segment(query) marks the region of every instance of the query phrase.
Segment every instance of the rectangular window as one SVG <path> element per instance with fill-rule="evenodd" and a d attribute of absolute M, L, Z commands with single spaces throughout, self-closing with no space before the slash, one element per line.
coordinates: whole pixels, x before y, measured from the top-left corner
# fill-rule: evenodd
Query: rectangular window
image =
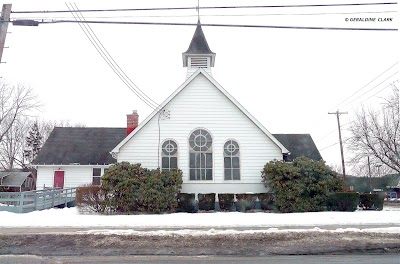
<path fill-rule="evenodd" d="M 102 169 L 100 168 L 93 168 L 92 173 L 92 184 L 97 186 L 101 185 L 101 173 Z"/>

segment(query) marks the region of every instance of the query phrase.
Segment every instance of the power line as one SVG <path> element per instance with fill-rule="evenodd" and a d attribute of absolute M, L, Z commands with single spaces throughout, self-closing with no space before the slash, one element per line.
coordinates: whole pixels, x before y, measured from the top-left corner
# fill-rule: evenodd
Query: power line
<path fill-rule="evenodd" d="M 341 104 L 345 102 L 352 97 L 362 90 L 374 81 L 384 74 L 396 65 L 399 63 L 397 62 L 395 63 L 380 74 L 372 80 L 359 89 L 351 95 L 345 99 L 337 105 L 334 107 L 330 109 L 333 109 L 339 107 Z"/>
<path fill-rule="evenodd" d="M 152 108 L 157 108 L 158 104 L 148 96 L 138 87 L 136 85 L 127 75 L 109 53 L 98 38 L 94 31 L 91 29 L 90 25 L 87 25 L 89 29 L 93 34 L 95 38 L 100 45 L 103 49 L 108 57 L 116 67 L 119 72 L 122 73 L 124 79 L 126 79 L 131 83 L 130 87 L 140 95 L 140 99 L 143 101 L 144 100 L 148 102 L 146 103 L 150 103 Z M 85 21 L 85 19 L 83 15 L 79 12 L 83 21 Z M 76 10 L 80 11 L 79 10 L 76 4 L 74 3 Z"/>
<path fill-rule="evenodd" d="M 316 13 L 282 13 L 248 14 L 202 14 L 201 17 L 242 17 L 249 16 L 247 17 L 258 16 L 306 16 L 311 15 L 309 16 L 316 15 L 339 15 L 346 14 L 344 15 L 355 14 L 373 14 L 392 13 L 396 13 L 399 11 L 362 11 L 360 12 L 338 12 Z M 122 15 L 120 16 L 87 16 L 85 17 L 91 19 L 124 18 L 182 18 L 197 17 L 197 15 L 138 15 Z M 15 19 L 68 19 L 72 17 L 52 17 L 46 16 L 48 17 L 40 16 L 31 17 L 12 17 Z"/>
<path fill-rule="evenodd" d="M 395 82 L 397 82 L 400 80 L 398 79 L 394 81 L 382 89 L 377 92 L 366 99 L 362 101 L 362 102 L 366 101 L 371 98 L 375 96 L 376 95 L 389 87 L 393 86 Z"/>
<path fill-rule="evenodd" d="M 360 3 L 338 4 L 319 4 L 297 5 L 268 5 L 246 6 L 219 6 L 197 7 L 173 7 L 151 8 L 132 8 L 110 9 L 92 9 L 80 10 L 80 12 L 110 12 L 133 11 L 165 11 L 176 10 L 211 9 L 245 9 L 268 8 L 292 8 L 315 7 L 329 7 L 352 6 L 365 6 L 388 5 L 397 5 L 397 2 L 382 2 L 380 3 Z M 69 10 L 49 10 L 51 11 L 45 10 L 47 11 L 12 11 L 12 13 L 69 13 Z"/>
<path fill-rule="evenodd" d="M 79 23 L 79 25 L 89 40 L 98 52 L 114 72 L 124 83 L 128 88 L 134 92 L 137 97 L 153 109 L 157 108 L 158 105 L 146 95 L 138 88 L 135 86 L 133 86 L 128 82 L 130 82 L 134 85 L 132 81 L 128 77 L 128 81 L 125 75 L 120 73 L 120 68 L 112 58 L 95 34 L 89 25 L 85 25 L 85 23 Z M 71 14 L 73 15 L 75 19 L 84 19 L 84 17 L 80 18 L 77 10 L 70 10 Z M 72 13 L 75 12 L 76 16 Z M 139 91 L 143 93 L 141 95 Z M 66 4 L 69 9 L 70 7 Z M 73 9 L 72 3 L 71 8 Z"/>
<path fill-rule="evenodd" d="M 343 107 L 347 106 L 353 102 L 366 94 L 380 85 L 398 73 L 398 71 L 396 71 L 396 72 L 385 79 L 381 82 L 370 89 L 366 91 L 366 92 L 355 98 L 351 101 L 344 105 Z"/>
<path fill-rule="evenodd" d="M 333 133 L 337 131 L 337 129 L 335 129 L 331 131 L 327 134 L 321 138 L 320 138 L 315 142 L 317 143 L 321 141 Z M 344 124 L 340 126 L 341 128 L 345 126 L 350 124 L 351 123 L 347 123 L 345 124 Z"/>
<path fill-rule="evenodd" d="M 318 27 L 302 26 L 304 27 L 298 26 L 279 26 L 257 25 L 244 25 L 236 24 L 238 25 L 230 24 L 202 24 L 202 26 L 219 27 L 231 27 L 254 28 L 265 28 L 288 29 L 300 29 L 323 30 L 343 30 L 358 31 L 356 30 L 363 31 L 398 31 L 398 28 L 352 28 L 330 27 Z M 87 20 L 84 23 L 92 24 L 115 24 L 132 25 L 130 24 L 137 25 L 155 25 L 184 26 L 196 26 L 197 24 L 192 23 L 188 23 L 156 22 L 144 22 L 122 21 L 104 21 L 90 20 L 92 21 Z M 43 24 L 70 23 L 83 23 L 83 21 L 67 20 L 54 20 L 50 21 L 38 21 L 38 23 Z"/>

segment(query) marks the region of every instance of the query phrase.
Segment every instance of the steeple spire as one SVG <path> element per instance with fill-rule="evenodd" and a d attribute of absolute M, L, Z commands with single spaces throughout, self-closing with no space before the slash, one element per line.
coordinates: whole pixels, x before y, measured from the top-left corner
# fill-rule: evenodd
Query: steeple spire
<path fill-rule="evenodd" d="M 194 72 L 199 68 L 203 68 L 205 70 L 211 75 L 211 67 L 214 67 L 215 59 L 216 54 L 210 50 L 206 39 L 201 26 L 200 20 L 198 20 L 197 26 L 194 34 L 189 46 L 188 50 L 182 54 L 183 62 L 183 66 L 188 68 L 187 74 L 187 78 Z"/>

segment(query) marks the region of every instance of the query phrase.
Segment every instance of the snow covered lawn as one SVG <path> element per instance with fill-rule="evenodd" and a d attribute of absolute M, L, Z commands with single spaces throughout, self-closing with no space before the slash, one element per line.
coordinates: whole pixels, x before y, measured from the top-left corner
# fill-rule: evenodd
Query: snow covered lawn
<path fill-rule="evenodd" d="M 254 213 L 227 212 L 205 213 L 197 213 L 193 214 L 185 213 L 181 213 L 154 215 L 83 215 L 79 214 L 76 208 L 66 208 L 64 209 L 53 209 L 22 214 L 6 212 L 0 212 L 0 228 L 17 228 L 36 227 L 45 228 L 64 227 L 106 229 L 141 229 L 146 228 L 159 230 L 172 228 L 177 229 L 240 229 L 264 229 L 273 232 L 284 229 L 304 229 L 318 231 L 322 230 L 326 226 L 336 226 L 337 232 L 341 232 L 345 228 L 356 226 L 362 228 L 362 227 L 369 228 L 376 226 L 380 231 L 384 225 L 385 232 L 396 233 L 400 233 L 400 210 L 386 208 L 382 211 L 331 212 L 293 213 L 289 214 L 269 213 L 262 212 Z M 348 231 L 352 229 L 345 229 Z"/>

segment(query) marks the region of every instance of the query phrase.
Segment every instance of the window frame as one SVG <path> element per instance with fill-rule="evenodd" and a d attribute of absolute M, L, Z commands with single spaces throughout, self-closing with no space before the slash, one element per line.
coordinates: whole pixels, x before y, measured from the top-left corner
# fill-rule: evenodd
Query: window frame
<path fill-rule="evenodd" d="M 92 176 L 91 174 L 92 181 L 92 185 L 95 186 L 101 186 L 101 177 L 103 176 L 104 172 L 104 168 L 98 167 L 92 167 Z M 99 169 L 100 170 L 100 174 L 99 176 L 95 175 L 94 174 L 95 169 Z M 94 182 L 94 178 L 98 178 L 100 183 L 99 184 L 95 184 Z"/>
<path fill-rule="evenodd" d="M 211 132 L 207 128 L 199 127 L 192 130 L 189 134 L 187 139 L 188 145 L 188 180 L 191 182 L 201 183 L 204 182 L 211 182 L 215 181 L 214 172 L 214 138 Z M 205 151 L 199 150 L 194 150 L 191 145 L 191 142 L 194 142 L 195 138 L 191 139 L 192 135 L 198 130 L 201 131 L 201 130 L 206 132 L 205 136 L 207 139 L 207 134 L 210 135 L 211 144 Z M 196 161 L 199 157 L 201 164 L 202 156 L 198 156 L 198 154 L 204 154 L 205 166 L 198 168 L 196 166 Z M 193 169 L 191 166 L 191 154 L 194 154 L 194 160 L 195 166 Z M 195 170 L 195 179 L 191 179 L 191 174 L 192 170 Z M 211 179 L 207 179 L 207 172 L 210 171 L 211 175 L 210 174 Z M 208 161 L 207 156 L 210 157 L 211 160 L 208 168 L 207 165 Z M 200 170 L 200 177 L 196 175 L 199 168 Z M 204 169 L 204 179 L 201 179 L 202 173 Z M 199 135 L 203 135 L 200 131 Z"/>
<path fill-rule="evenodd" d="M 223 177 L 224 181 L 232 182 L 233 181 L 240 181 L 242 180 L 242 176 L 241 169 L 242 168 L 241 161 L 241 147 L 237 139 L 230 138 L 225 141 L 222 147 L 223 155 Z M 225 152 L 226 149 L 225 146 L 228 142 L 235 142 L 238 148 L 238 152 L 233 155 L 230 155 Z M 234 179 L 233 169 L 237 169 L 239 172 L 239 179 Z M 229 158 L 230 160 L 230 164 L 231 164 L 229 168 L 225 167 L 225 158 Z M 238 168 L 233 167 L 233 160 L 234 158 L 238 158 Z M 230 175 L 230 179 L 227 179 L 226 175 L 225 173 L 227 169 L 231 169 Z"/>
<path fill-rule="evenodd" d="M 171 158 L 176 158 L 176 168 L 177 170 L 179 167 L 179 146 L 178 142 L 174 139 L 170 138 L 166 139 L 165 139 L 160 146 L 160 155 L 161 157 L 159 166 L 161 169 L 162 170 L 168 170 L 175 169 L 175 168 L 171 167 Z M 176 145 L 176 152 L 172 155 L 168 155 L 164 153 L 163 148 L 164 150 L 163 145 L 168 141 L 173 141 Z M 168 158 L 168 168 L 163 168 L 163 158 Z"/>

